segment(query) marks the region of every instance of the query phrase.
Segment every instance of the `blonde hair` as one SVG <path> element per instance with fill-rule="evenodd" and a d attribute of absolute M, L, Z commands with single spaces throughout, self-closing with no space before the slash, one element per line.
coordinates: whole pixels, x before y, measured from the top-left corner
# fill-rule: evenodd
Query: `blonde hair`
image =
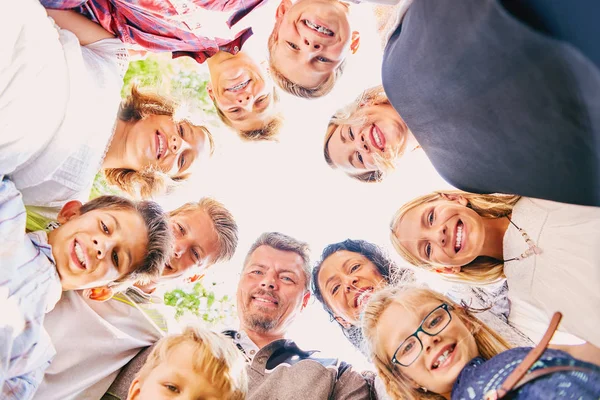
<path fill-rule="evenodd" d="M 187 327 L 182 334 L 171 335 L 161 339 L 152 351 L 138 374 L 136 379 L 141 382 L 160 364 L 166 361 L 169 353 L 175 346 L 184 343 L 191 343 L 197 348 L 191 355 L 195 371 L 203 375 L 222 395 L 221 399 L 234 400 L 241 400 L 245 398 L 247 393 L 248 379 L 244 359 L 231 341 L 223 335 L 197 327 Z"/>
<path fill-rule="evenodd" d="M 213 261 L 217 262 L 230 260 L 233 256 L 237 247 L 238 241 L 238 226 L 231 212 L 221 203 L 209 197 L 203 197 L 200 201 L 187 203 L 169 213 L 171 217 L 183 213 L 188 213 L 200 210 L 205 211 L 208 215 L 213 224 L 213 228 L 216 234 L 219 248 L 218 253 Z"/>
<path fill-rule="evenodd" d="M 116 187 L 136 199 L 147 199 L 170 191 L 181 181 L 186 180 L 191 174 L 187 173 L 177 177 L 172 177 L 152 166 L 140 171 L 126 168 L 108 168 L 102 170 L 107 183 Z M 134 85 L 129 96 L 122 101 L 119 111 L 118 118 L 126 122 L 135 122 L 143 119 L 150 115 L 164 115 L 172 118 L 178 122 L 186 122 L 192 126 L 201 128 L 205 133 L 211 149 L 210 154 L 214 152 L 214 142 L 211 132 L 204 126 L 197 125 L 191 122 L 189 118 L 177 118 L 183 106 L 174 99 L 152 92 L 142 91 Z"/>
<path fill-rule="evenodd" d="M 502 218 L 510 215 L 514 206 L 521 196 L 498 194 L 476 194 L 455 190 L 437 191 L 418 197 L 403 205 L 393 216 L 390 226 L 390 238 L 394 248 L 406 261 L 420 268 L 431 269 L 434 265 L 424 263 L 409 252 L 401 243 L 395 233 L 404 215 L 409 211 L 420 205 L 445 198 L 444 196 L 460 195 L 468 201 L 467 207 L 472 209 L 483 218 Z M 450 281 L 490 284 L 498 281 L 505 277 L 503 270 L 504 261 L 490 257 L 480 256 L 468 264 L 462 266 L 461 271 L 452 275 L 442 274 L 444 278 Z"/>
<path fill-rule="evenodd" d="M 452 316 L 457 318 L 471 330 L 480 356 L 487 360 L 510 348 L 509 344 L 496 332 L 472 315 L 469 309 L 460 306 L 445 296 L 427 288 L 409 285 L 405 285 L 397 287 L 390 286 L 374 294 L 369 301 L 363 313 L 362 320 L 362 330 L 378 374 L 384 383 L 387 391 L 393 398 L 410 400 L 421 399 L 444 399 L 439 394 L 427 392 L 415 388 L 413 380 L 401 373 L 402 369 L 391 362 L 391 358 L 386 356 L 377 336 L 379 319 L 392 302 L 400 302 L 399 297 L 403 294 L 410 294 L 419 300 L 414 302 L 403 298 L 402 304 L 413 309 L 426 298 L 448 304 L 451 310 Z"/>
<path fill-rule="evenodd" d="M 322 97 L 330 93 L 338 79 L 340 78 L 344 71 L 346 64 L 346 59 L 343 60 L 321 84 L 314 88 L 308 88 L 293 82 L 284 75 L 275 65 L 272 55 L 272 51 L 277 39 L 278 23 L 276 23 L 268 39 L 269 61 L 269 65 L 271 76 L 277 86 L 286 92 L 294 96 L 307 99 L 313 99 Z"/>
<path fill-rule="evenodd" d="M 348 104 L 337 111 L 331 118 L 326 131 L 323 152 L 326 163 L 334 170 L 336 167 L 331 158 L 328 145 L 331 138 L 336 128 L 341 125 L 348 124 L 363 124 L 367 123 L 365 115 L 361 112 L 361 108 L 365 106 L 387 105 L 391 105 L 382 85 L 380 85 L 364 90 L 353 102 Z M 394 169 L 393 159 L 397 158 L 403 149 L 395 149 L 394 153 L 390 155 L 390 159 L 382 157 L 375 156 L 376 163 L 380 166 L 380 170 L 364 172 L 356 174 L 347 173 L 349 176 L 363 182 L 378 182 L 382 180 L 388 172 Z"/>

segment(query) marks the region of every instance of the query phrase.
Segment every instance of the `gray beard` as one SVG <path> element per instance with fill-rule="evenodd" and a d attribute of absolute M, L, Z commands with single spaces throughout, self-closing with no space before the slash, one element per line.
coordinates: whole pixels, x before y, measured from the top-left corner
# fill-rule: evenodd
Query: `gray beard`
<path fill-rule="evenodd" d="M 257 332 L 263 333 L 267 333 L 274 329 L 277 325 L 277 318 L 273 318 L 256 315 L 245 315 L 244 318 L 246 326 Z"/>

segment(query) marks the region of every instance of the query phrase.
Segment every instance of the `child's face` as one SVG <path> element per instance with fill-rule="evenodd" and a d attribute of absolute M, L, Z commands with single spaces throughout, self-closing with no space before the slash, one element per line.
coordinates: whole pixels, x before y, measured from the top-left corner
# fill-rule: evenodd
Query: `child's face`
<path fill-rule="evenodd" d="M 165 360 L 153 369 L 143 380 L 135 379 L 129 390 L 128 400 L 142 400 L 151 399 L 156 400 L 169 399 L 194 400 L 198 399 L 209 400 L 216 400 L 222 398 L 218 390 L 212 386 L 207 378 L 195 370 L 193 359 L 197 349 L 192 343 L 183 342 L 170 349 Z"/>
<path fill-rule="evenodd" d="M 132 210 L 98 209 L 83 214 L 79 213 L 81 202 L 68 202 L 59 215 L 60 227 L 49 233 L 49 242 L 52 247 L 52 252 L 55 259 L 63 290 L 73 290 L 103 286 L 131 272 L 144 258 L 148 240 L 148 232 L 142 217 L 136 212 Z"/>
<path fill-rule="evenodd" d="M 311 89 L 316 88 L 324 82 L 343 61 L 350 47 L 351 35 L 347 6 L 336 0 L 300 0 L 292 5 L 290 0 L 283 0 L 276 13 L 277 22 L 273 33 L 275 40 L 270 52 L 273 65 L 293 83 Z"/>

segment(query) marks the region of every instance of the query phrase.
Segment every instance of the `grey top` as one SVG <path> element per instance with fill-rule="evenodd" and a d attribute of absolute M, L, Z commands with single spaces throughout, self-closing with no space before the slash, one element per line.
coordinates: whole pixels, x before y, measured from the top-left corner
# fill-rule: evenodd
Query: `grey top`
<path fill-rule="evenodd" d="M 600 71 L 580 51 L 569 45 L 538 33 L 511 16 L 495 0 L 469 0 L 453 1 L 415 0 L 386 45 L 382 71 L 383 85 L 392 104 L 403 118 L 441 176 L 457 188 L 471 192 L 484 193 L 501 192 L 576 204 L 600 206 Z"/>

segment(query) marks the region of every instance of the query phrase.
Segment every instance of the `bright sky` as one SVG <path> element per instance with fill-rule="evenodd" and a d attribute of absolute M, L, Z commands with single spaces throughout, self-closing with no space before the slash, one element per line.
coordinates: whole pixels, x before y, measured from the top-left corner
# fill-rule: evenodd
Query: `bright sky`
<path fill-rule="evenodd" d="M 368 240 L 385 248 L 399 264 L 404 264 L 389 243 L 389 224 L 392 214 L 405 202 L 428 191 L 450 187 L 435 173 L 421 149 L 405 157 L 395 174 L 382 184 L 368 184 L 357 182 L 328 167 L 323 158 L 323 144 L 326 125 L 335 110 L 351 101 L 364 89 L 380 83 L 381 47 L 375 28 L 371 5 L 353 5 L 352 19 L 361 34 L 361 46 L 356 55 L 350 57 L 344 76 L 332 93 L 324 98 L 309 101 L 282 94 L 281 105 L 287 120 L 281 132 L 279 143 L 242 143 L 234 133 L 224 129 L 212 128 L 216 143 L 216 154 L 182 187 L 173 195 L 159 201 L 168 209 L 175 208 L 184 202 L 196 200 L 203 196 L 211 196 L 222 202 L 232 211 L 239 225 L 240 237 L 238 249 L 232 261 L 212 267 L 205 279 L 205 283 L 217 282 L 219 292 L 234 295 L 244 257 L 249 247 L 263 231 L 279 231 L 311 244 L 313 260 L 317 261 L 324 246 L 347 238 Z M 363 357 L 346 341 L 337 325 L 331 322 L 318 302 L 312 302 L 290 329 L 289 337 L 306 349 L 319 349 L 353 364 L 359 369 L 369 368 Z M 265 59 L 266 39 L 272 26 L 277 3 L 273 0 L 271 4 L 261 8 L 252 17 L 252 25 L 256 33 L 244 48 Z"/>

